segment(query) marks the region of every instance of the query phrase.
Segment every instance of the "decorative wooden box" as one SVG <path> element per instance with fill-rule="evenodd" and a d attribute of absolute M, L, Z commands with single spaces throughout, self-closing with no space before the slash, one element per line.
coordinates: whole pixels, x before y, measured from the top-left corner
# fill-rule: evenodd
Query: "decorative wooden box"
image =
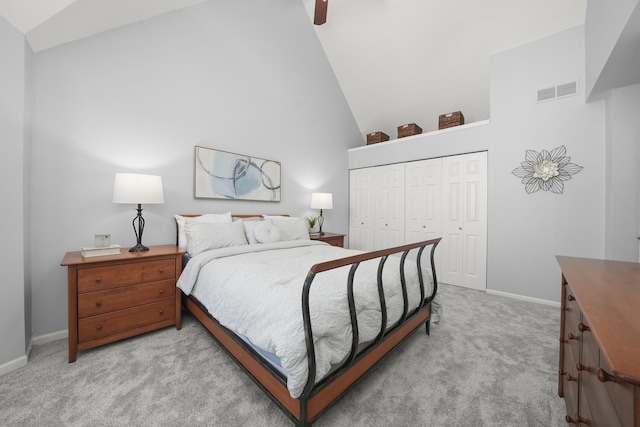
<path fill-rule="evenodd" d="M 410 123 L 404 125 L 398 126 L 397 130 L 398 134 L 398 138 L 401 138 L 414 135 L 421 134 L 423 129 L 416 124 L 414 123 Z"/>
<path fill-rule="evenodd" d="M 443 129 L 460 125 L 464 125 L 464 115 L 459 111 L 454 112 L 442 115 L 439 116 L 439 129 Z"/>
<path fill-rule="evenodd" d="M 379 131 L 380 132 L 375 132 L 367 134 L 367 145 L 373 144 L 381 142 L 387 141 L 390 139 L 388 135 L 384 133 Z"/>

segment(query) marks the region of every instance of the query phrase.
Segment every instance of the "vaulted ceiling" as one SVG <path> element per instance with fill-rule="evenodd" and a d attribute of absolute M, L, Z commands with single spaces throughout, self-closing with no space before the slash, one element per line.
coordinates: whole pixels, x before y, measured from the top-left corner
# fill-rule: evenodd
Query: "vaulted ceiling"
<path fill-rule="evenodd" d="M 425 132 L 437 129 L 438 115 L 454 111 L 462 110 L 467 123 L 490 118 L 489 85 L 490 55 L 584 23 L 587 0 L 447 0 L 328 0 L 327 23 L 314 28 L 363 135 L 369 132 L 382 131 L 395 139 L 397 126 L 407 123 L 417 123 Z M 33 50 L 38 51 L 205 1 L 201 0 L 0 0 L 0 15 L 25 34 Z M 316 0 L 289 0 L 303 2 L 312 24 Z"/>

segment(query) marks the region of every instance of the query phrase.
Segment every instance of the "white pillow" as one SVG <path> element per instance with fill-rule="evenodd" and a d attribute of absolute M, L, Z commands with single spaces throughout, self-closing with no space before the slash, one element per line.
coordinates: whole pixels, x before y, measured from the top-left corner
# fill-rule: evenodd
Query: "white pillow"
<path fill-rule="evenodd" d="M 282 234 L 281 239 L 282 241 L 299 240 L 310 240 L 308 226 L 306 220 L 299 218 L 290 218 L 292 217 L 281 218 L 271 217 L 270 220 L 275 226 L 279 228 Z"/>
<path fill-rule="evenodd" d="M 174 215 L 175 218 L 178 225 L 178 247 L 182 250 L 187 250 L 187 242 L 185 230 L 185 224 L 188 222 L 209 222 L 207 223 L 223 222 L 225 223 L 232 222 L 231 211 L 223 214 L 206 214 L 195 217 L 186 217 L 179 215 Z"/>
<path fill-rule="evenodd" d="M 279 228 L 269 221 L 262 221 L 255 226 L 254 231 L 255 238 L 258 243 L 271 243 L 280 241 L 281 237 L 281 232 Z"/>
<path fill-rule="evenodd" d="M 242 221 L 243 223 L 245 233 L 249 244 L 255 244 L 259 243 L 257 240 L 255 236 L 255 230 L 256 226 L 257 226 L 263 222 L 262 220 L 257 221 L 255 220 L 252 220 L 248 221 Z"/>
<path fill-rule="evenodd" d="M 227 223 L 217 222 L 192 222 L 185 223 L 185 231 L 187 238 L 187 250 L 190 256 L 192 257 L 204 251 L 226 247 L 243 245 L 247 245 L 244 229 L 242 222 L 231 222 Z"/>

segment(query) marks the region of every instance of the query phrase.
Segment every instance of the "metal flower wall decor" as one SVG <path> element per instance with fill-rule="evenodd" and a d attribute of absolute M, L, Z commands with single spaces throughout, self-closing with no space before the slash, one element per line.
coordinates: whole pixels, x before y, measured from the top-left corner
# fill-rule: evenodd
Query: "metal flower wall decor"
<path fill-rule="evenodd" d="M 540 152 L 533 150 L 526 150 L 525 161 L 521 162 L 521 166 L 511 172 L 516 176 L 523 179 L 521 181 L 525 186 L 526 192 L 530 194 L 539 190 L 550 191 L 557 194 L 561 194 L 564 189 L 564 181 L 570 180 L 571 176 L 579 172 L 583 167 L 571 162 L 571 158 L 566 155 L 566 147 L 563 145 L 554 149 L 550 152 L 545 149 Z"/>

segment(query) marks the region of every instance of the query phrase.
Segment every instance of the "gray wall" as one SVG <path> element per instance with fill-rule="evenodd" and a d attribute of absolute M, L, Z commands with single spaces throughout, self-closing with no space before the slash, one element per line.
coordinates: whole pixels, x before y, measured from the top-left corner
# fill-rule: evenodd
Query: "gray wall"
<path fill-rule="evenodd" d="M 309 214 L 310 192 L 317 190 L 334 193 L 334 209 L 326 212 L 325 228 L 329 231 L 348 232 L 348 174 L 346 150 L 362 143 L 362 138 L 301 2 L 277 0 L 246 2 L 219 0 L 198 5 L 35 54 L 34 61 L 35 118 L 32 161 L 33 200 L 32 213 L 33 257 L 33 320 L 36 336 L 67 329 L 66 270 L 59 265 L 64 253 L 92 243 L 94 233 L 112 233 L 112 242 L 130 247 L 136 242 L 130 223 L 135 215 L 134 206 L 112 204 L 113 175 L 118 172 L 139 172 L 162 175 L 166 204 L 143 206 L 146 223 L 143 242 L 149 244 L 175 243 L 173 214 L 217 212 Z M 282 165 L 282 199 L 280 203 L 193 199 L 194 149 L 195 144 L 280 161 Z"/>
<path fill-rule="evenodd" d="M 0 268 L 3 272 L 0 284 L 0 369 L 7 363 L 25 356 L 25 337 L 29 335 L 25 330 L 25 258 L 24 232 L 29 225 L 24 213 L 25 200 L 28 196 L 28 188 L 25 188 L 24 166 L 25 158 L 24 148 L 25 64 L 25 40 L 23 35 L 0 17 L 0 56 L 2 63 L 0 71 L 0 192 L 2 203 L 2 221 L 0 221 L 0 234 L 3 248 L 0 260 Z"/>
<path fill-rule="evenodd" d="M 605 257 L 609 259 L 637 262 L 639 258 L 638 237 L 640 233 L 640 163 L 640 84 L 612 90 L 606 100 L 607 111 L 606 118 L 606 155 L 607 185 L 605 244 Z"/>
<path fill-rule="evenodd" d="M 604 182 L 604 137 L 605 125 L 604 102 L 585 104 L 581 95 L 536 104 L 536 94 L 538 89 L 582 79 L 584 71 L 584 27 L 577 27 L 493 56 L 491 62 L 491 122 L 476 126 L 413 137 L 393 143 L 349 150 L 349 167 L 354 168 L 477 151 L 488 150 L 488 251 L 487 286 L 491 290 L 553 301 L 560 301 L 559 270 L 555 258 L 556 254 L 603 258 L 605 189 Z M 541 191 L 528 195 L 519 179 L 510 173 L 524 160 L 526 150 L 553 149 L 564 144 L 570 157 L 584 169 L 567 182 L 562 195 Z"/>

